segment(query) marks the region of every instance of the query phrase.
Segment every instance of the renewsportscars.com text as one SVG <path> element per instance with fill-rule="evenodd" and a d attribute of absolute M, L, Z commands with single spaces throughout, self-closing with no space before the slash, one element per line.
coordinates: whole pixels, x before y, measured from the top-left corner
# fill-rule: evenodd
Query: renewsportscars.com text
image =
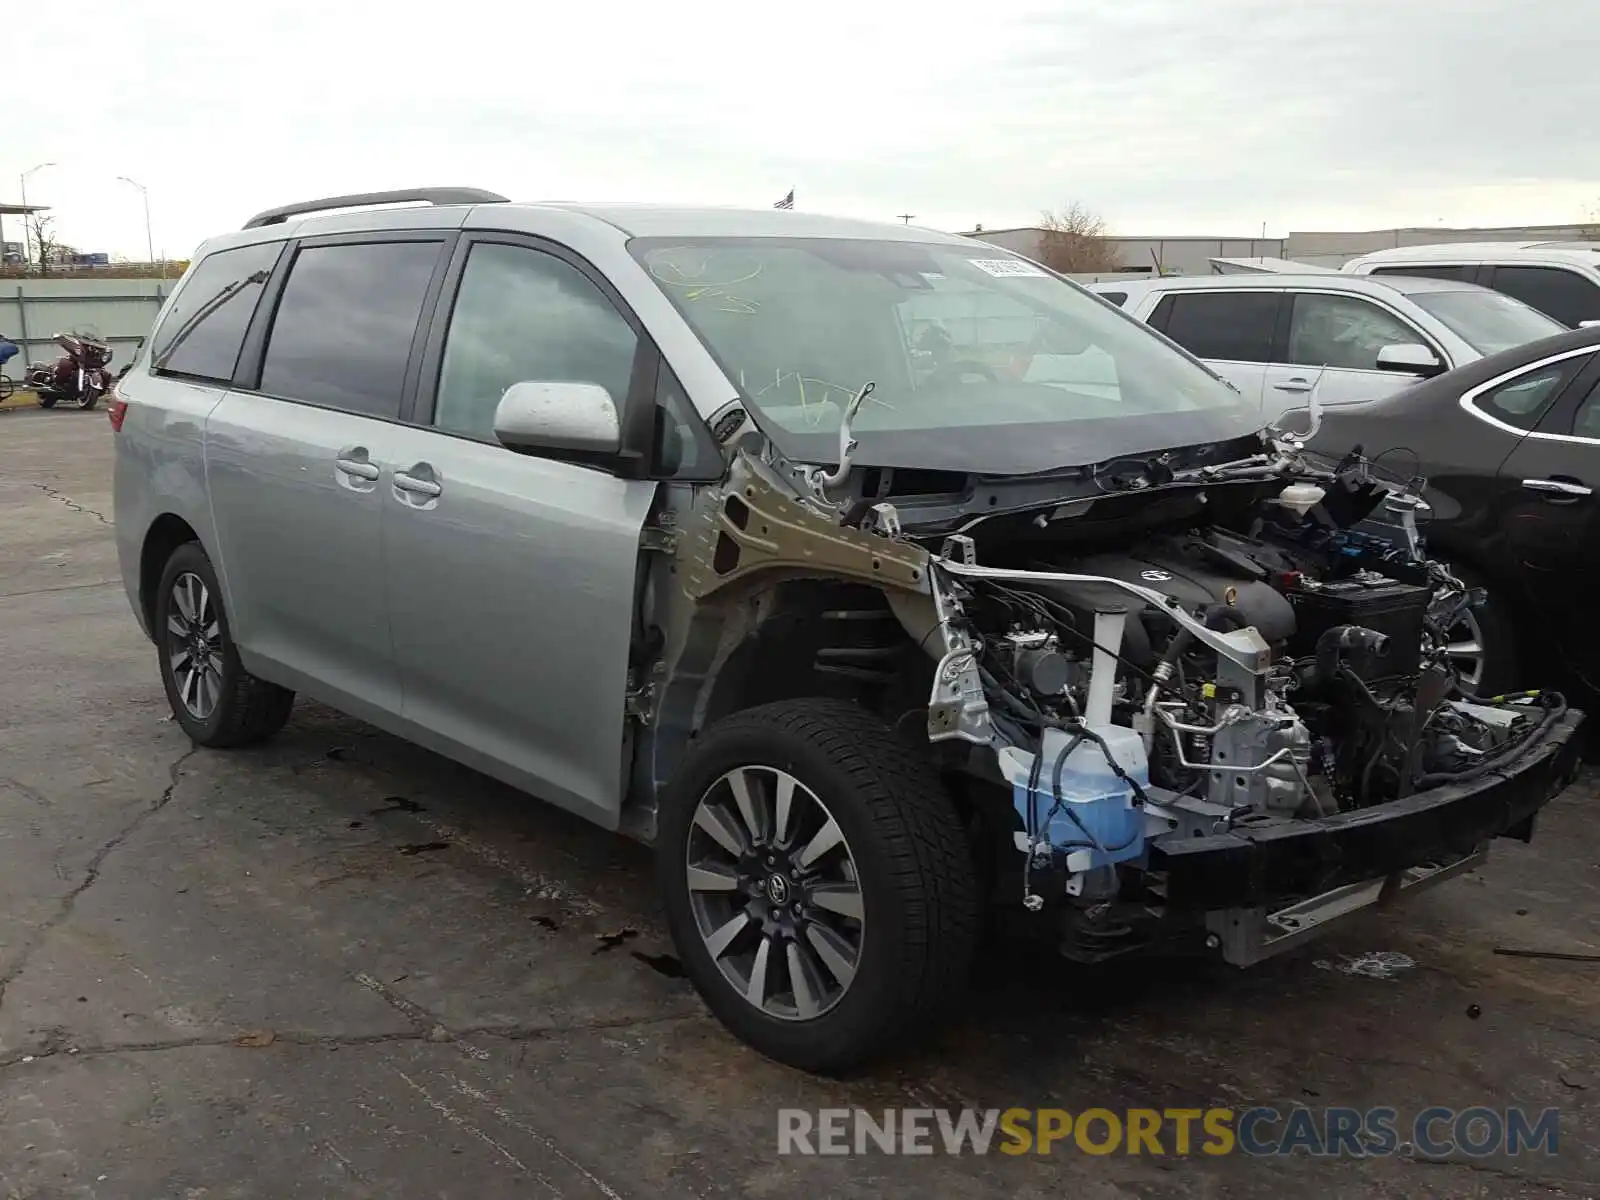
<path fill-rule="evenodd" d="M 1479 1106 L 1458 1109 L 1435 1105 L 1406 1114 L 1389 1107 L 1255 1108 L 1086 1109 L 1076 1112 L 1058 1108 L 960 1109 L 907 1108 L 870 1112 L 862 1109 L 778 1110 L 778 1153 L 818 1155 L 883 1154 L 920 1155 L 1084 1153 L 1089 1155 L 1168 1156 L 1208 1155 L 1362 1157 L 1414 1154 L 1423 1157 L 1482 1157 L 1501 1154 L 1557 1153 L 1559 1134 L 1559 1111 Z"/>

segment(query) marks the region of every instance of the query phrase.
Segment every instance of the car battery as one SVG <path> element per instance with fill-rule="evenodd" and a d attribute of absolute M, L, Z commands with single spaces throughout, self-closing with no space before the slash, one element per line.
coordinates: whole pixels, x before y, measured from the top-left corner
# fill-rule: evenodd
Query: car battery
<path fill-rule="evenodd" d="M 1295 658 L 1314 656 L 1318 639 L 1327 629 L 1343 625 L 1359 626 L 1381 633 L 1389 637 L 1388 653 L 1372 664 L 1377 677 L 1394 677 L 1415 674 L 1420 667 L 1422 639 L 1426 614 L 1432 599 L 1432 589 L 1366 574 L 1311 586 L 1302 583 L 1286 593 L 1296 613 L 1296 631 L 1289 643 L 1289 653 Z"/>

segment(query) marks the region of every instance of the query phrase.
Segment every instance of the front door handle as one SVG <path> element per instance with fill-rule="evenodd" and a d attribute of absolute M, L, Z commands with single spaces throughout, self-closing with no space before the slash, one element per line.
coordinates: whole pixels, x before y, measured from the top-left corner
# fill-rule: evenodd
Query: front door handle
<path fill-rule="evenodd" d="M 441 495 L 442 487 L 437 481 L 404 471 L 397 470 L 394 474 L 393 481 L 396 490 L 427 498 L 435 498 Z M 419 464 L 413 471 L 427 470 L 426 465 Z"/>
<path fill-rule="evenodd" d="M 341 457 L 336 460 L 336 468 L 342 473 L 348 476 L 368 481 L 376 481 L 380 474 L 378 466 L 368 461 Z"/>
<path fill-rule="evenodd" d="M 1308 380 L 1301 378 L 1292 378 L 1273 385 L 1278 390 L 1289 392 L 1309 392 L 1313 386 Z"/>
<path fill-rule="evenodd" d="M 1558 479 L 1523 479 L 1520 484 L 1524 489 L 1557 497 L 1568 498 L 1588 497 L 1592 495 L 1592 489 L 1580 483 Z"/>

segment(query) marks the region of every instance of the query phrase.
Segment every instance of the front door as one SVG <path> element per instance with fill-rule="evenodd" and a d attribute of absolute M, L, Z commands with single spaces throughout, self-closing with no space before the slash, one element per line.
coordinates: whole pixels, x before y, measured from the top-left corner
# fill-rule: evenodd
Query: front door
<path fill-rule="evenodd" d="M 1420 377 L 1377 369 L 1378 352 L 1388 345 L 1421 344 L 1439 354 L 1439 349 L 1421 331 L 1394 312 L 1362 297 L 1333 293 L 1291 292 L 1287 326 L 1274 351 L 1275 362 L 1266 371 L 1265 403 L 1279 412 L 1308 408 L 1313 387 L 1322 406 L 1329 408 L 1375 399 L 1417 382 Z M 1268 412 L 1269 421 L 1277 414 Z"/>
<path fill-rule="evenodd" d="M 615 828 L 624 790 L 625 708 L 640 534 L 657 487 L 652 481 L 625 477 L 610 465 L 586 465 L 514 452 L 496 443 L 492 429 L 495 407 L 507 387 L 518 381 L 559 380 L 600 383 L 625 410 L 642 338 L 606 291 L 577 262 L 532 244 L 486 237 L 460 244 L 436 325 L 442 328 L 425 360 L 415 425 L 397 431 L 391 447 L 397 474 L 382 487 L 383 543 L 390 624 L 411 737 L 598 822 Z"/>
<path fill-rule="evenodd" d="M 1600 359 L 1591 354 L 1544 367 L 1535 379 L 1558 372 L 1562 389 L 1551 400 L 1534 430 L 1518 444 L 1500 468 L 1495 521 L 1528 604 L 1559 648 L 1563 661 L 1577 670 L 1590 689 L 1600 685 L 1600 653 L 1593 633 L 1596 589 L 1600 586 Z"/>
<path fill-rule="evenodd" d="M 211 413 L 206 424 L 207 477 L 234 633 L 248 669 L 379 723 L 399 713 L 400 693 L 385 614 L 381 527 L 408 362 L 443 243 L 436 235 L 408 240 L 361 240 L 301 245 L 289 268 L 253 388 L 234 389 Z"/>

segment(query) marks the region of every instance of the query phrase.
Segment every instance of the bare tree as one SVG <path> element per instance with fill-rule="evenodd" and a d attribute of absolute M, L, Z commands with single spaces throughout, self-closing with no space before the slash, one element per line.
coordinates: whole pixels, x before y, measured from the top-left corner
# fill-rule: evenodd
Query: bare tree
<path fill-rule="evenodd" d="M 41 276 L 49 273 L 50 265 L 59 260 L 59 255 L 64 248 L 54 235 L 54 217 L 43 213 L 32 213 L 25 218 L 35 257 L 34 261 Z"/>
<path fill-rule="evenodd" d="M 1063 273 L 1100 273 L 1122 270 L 1122 265 L 1116 247 L 1108 240 L 1106 223 L 1102 217 L 1080 202 L 1074 201 L 1059 213 L 1046 211 L 1042 215 L 1041 259 L 1048 266 Z"/>

